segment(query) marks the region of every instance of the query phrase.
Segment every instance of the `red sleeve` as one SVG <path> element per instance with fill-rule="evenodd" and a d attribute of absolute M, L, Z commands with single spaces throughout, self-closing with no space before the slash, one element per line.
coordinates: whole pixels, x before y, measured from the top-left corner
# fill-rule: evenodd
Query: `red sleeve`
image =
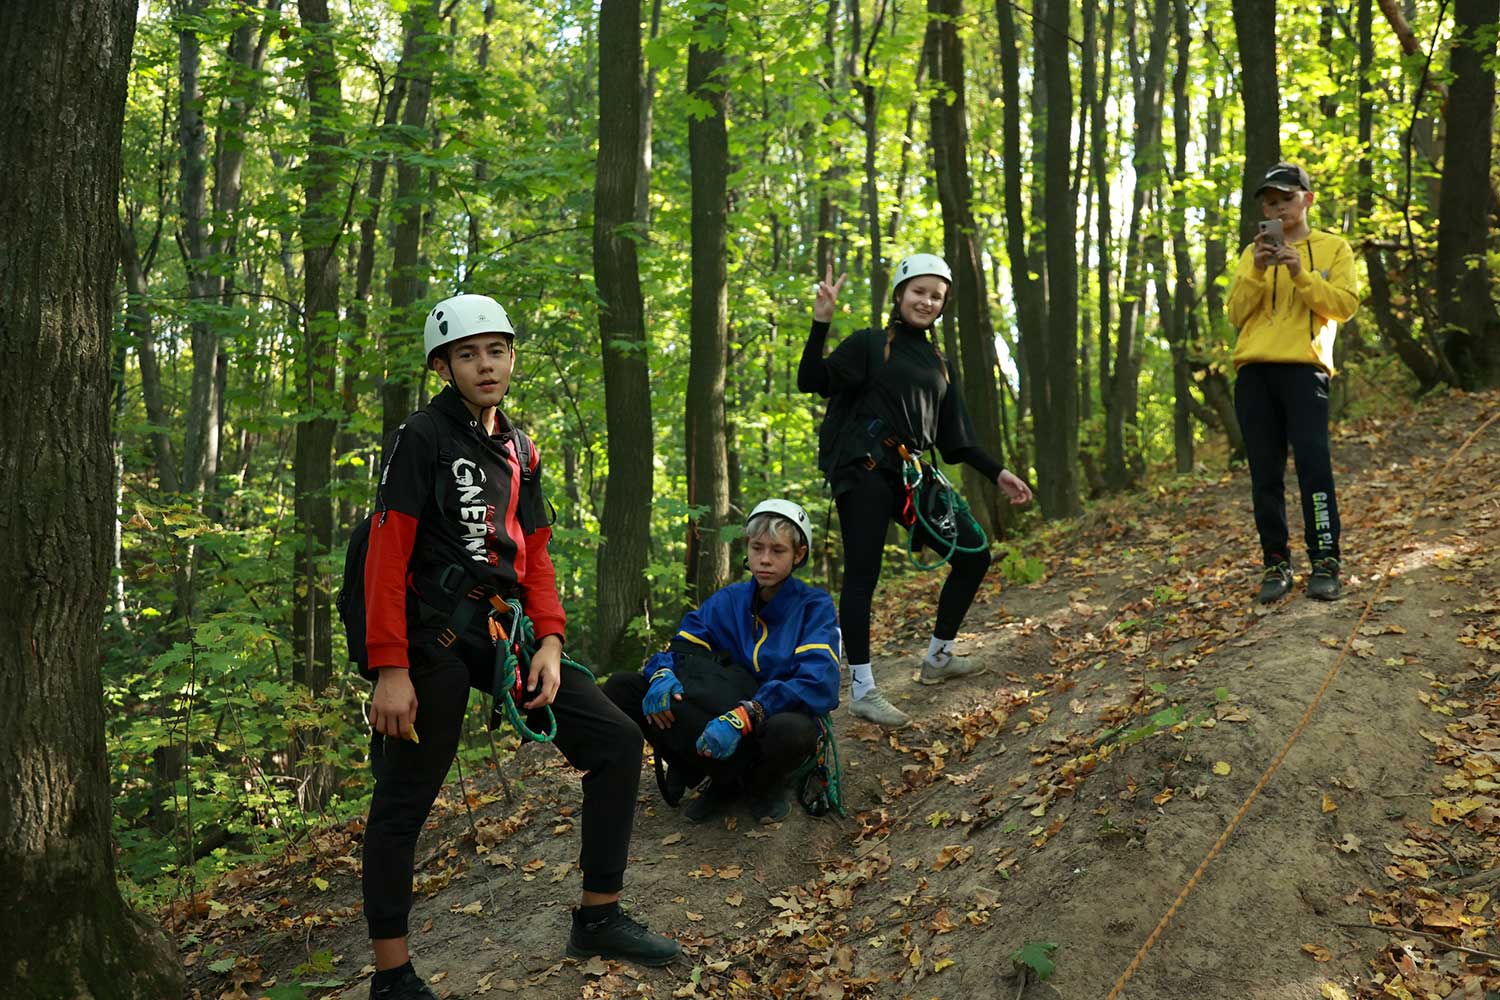
<path fill-rule="evenodd" d="M 365 565 L 366 641 L 370 668 L 377 669 L 384 667 L 409 668 L 406 628 L 406 576 L 418 526 L 417 518 L 396 510 L 386 510 L 376 516 L 372 523 Z"/>
<path fill-rule="evenodd" d="M 527 615 L 532 619 L 536 639 L 555 634 L 561 639 L 565 636 L 566 616 L 556 589 L 556 572 L 547 547 L 551 537 L 551 527 L 541 527 L 525 537 L 526 554 L 524 575 L 520 582 Z"/>

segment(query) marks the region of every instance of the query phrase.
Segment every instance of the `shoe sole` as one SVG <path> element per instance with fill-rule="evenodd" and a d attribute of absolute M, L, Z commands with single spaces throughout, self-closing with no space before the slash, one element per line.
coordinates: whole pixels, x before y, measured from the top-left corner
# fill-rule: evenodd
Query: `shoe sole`
<path fill-rule="evenodd" d="M 871 719 L 865 716 L 856 714 L 851 709 L 850 713 L 851 717 L 874 724 L 888 730 L 897 730 L 905 728 L 911 724 L 910 717 L 898 723 L 889 723 Z"/>
<path fill-rule="evenodd" d="M 654 968 L 663 967 L 672 963 L 681 955 L 680 950 L 668 956 L 657 958 L 644 958 L 617 953 L 607 952 L 593 952 L 578 948 L 569 943 L 565 951 L 568 956 L 577 959 L 586 960 L 597 956 L 606 960 L 622 961 Z"/>
<path fill-rule="evenodd" d="M 936 686 L 951 680 L 955 680 L 970 677 L 978 676 L 988 672 L 988 668 L 984 667 L 966 673 L 943 676 L 931 679 L 923 673 L 919 673 L 918 680 L 920 684 L 928 686 Z"/>

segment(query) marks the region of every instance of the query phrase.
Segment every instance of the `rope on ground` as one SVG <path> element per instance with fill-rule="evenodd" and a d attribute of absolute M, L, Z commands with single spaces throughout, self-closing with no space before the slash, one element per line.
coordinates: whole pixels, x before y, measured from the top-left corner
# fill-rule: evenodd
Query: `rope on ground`
<path fill-rule="evenodd" d="M 1346 639 L 1341 650 L 1311 702 L 1274 759 L 1264 772 L 1177 896 L 1155 926 L 1106 996 L 1106 1000 L 1117 1000 L 1125 986 L 1139 968 L 1146 956 L 1161 938 L 1171 921 L 1198 883 L 1208 867 L 1220 853 L 1260 793 L 1279 769 L 1290 750 L 1305 729 L 1352 648 L 1352 644 L 1391 578 L 1388 568 L 1380 577 L 1359 619 Z M 1500 417 L 1498 410 L 1473 431 L 1451 456 L 1433 480 L 1429 496 L 1443 483 L 1449 470 L 1474 440 Z M 1419 517 L 1426 507 L 1425 501 L 1418 511 Z"/>

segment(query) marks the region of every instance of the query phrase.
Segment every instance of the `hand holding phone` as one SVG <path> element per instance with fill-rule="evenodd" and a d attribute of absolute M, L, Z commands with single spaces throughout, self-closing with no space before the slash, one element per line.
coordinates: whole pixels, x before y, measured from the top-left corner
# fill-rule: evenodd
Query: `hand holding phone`
<path fill-rule="evenodd" d="M 1263 242 L 1277 248 L 1281 247 L 1284 241 L 1284 232 L 1282 220 L 1277 219 L 1261 220 L 1258 224 L 1259 232 Z"/>

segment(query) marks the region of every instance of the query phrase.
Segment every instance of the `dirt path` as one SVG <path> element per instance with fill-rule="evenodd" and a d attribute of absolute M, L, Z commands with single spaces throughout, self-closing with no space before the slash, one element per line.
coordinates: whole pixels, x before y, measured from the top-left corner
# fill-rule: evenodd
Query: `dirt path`
<path fill-rule="evenodd" d="M 477 846 L 456 786 L 446 788 L 439 819 L 424 836 L 413 951 L 441 994 L 543 997 L 714 996 L 1104 998 L 1270 764 L 1342 654 L 1340 669 L 1299 739 L 1119 996 L 1133 999 L 1473 996 L 1500 990 L 1500 965 L 1439 943 L 1500 952 L 1491 939 L 1500 796 L 1500 517 L 1500 422 L 1478 436 L 1445 475 L 1444 462 L 1500 405 L 1497 396 L 1446 396 L 1399 415 L 1343 427 L 1335 442 L 1349 586 L 1343 601 L 1324 605 L 1296 595 L 1269 609 L 1253 608 L 1255 545 L 1243 472 L 1093 506 L 1089 516 L 1038 543 L 1050 577 L 1026 588 L 990 583 L 962 638 L 992 666 L 984 677 L 931 689 L 914 684 L 915 658 L 939 580 L 931 575 L 883 585 L 878 620 L 889 624 L 876 676 L 918 723 L 892 736 L 837 713 L 850 819 L 813 821 L 798 809 L 778 828 L 755 828 L 746 814 L 696 829 L 663 807 L 645 775 L 626 900 L 651 927 L 677 935 L 689 956 L 668 971 L 560 958 L 575 892 L 577 780 L 552 751 L 528 749 L 507 771 L 525 781 L 520 804 L 508 809 L 491 790 L 476 796 Z M 355 826 L 321 836 L 322 860 L 232 879 L 180 937 L 202 996 L 366 996 Z M 1028 942 L 1055 943 L 1051 978 L 1021 986 L 1009 956 Z M 306 982 L 349 983 L 347 990 L 294 987 Z"/>

